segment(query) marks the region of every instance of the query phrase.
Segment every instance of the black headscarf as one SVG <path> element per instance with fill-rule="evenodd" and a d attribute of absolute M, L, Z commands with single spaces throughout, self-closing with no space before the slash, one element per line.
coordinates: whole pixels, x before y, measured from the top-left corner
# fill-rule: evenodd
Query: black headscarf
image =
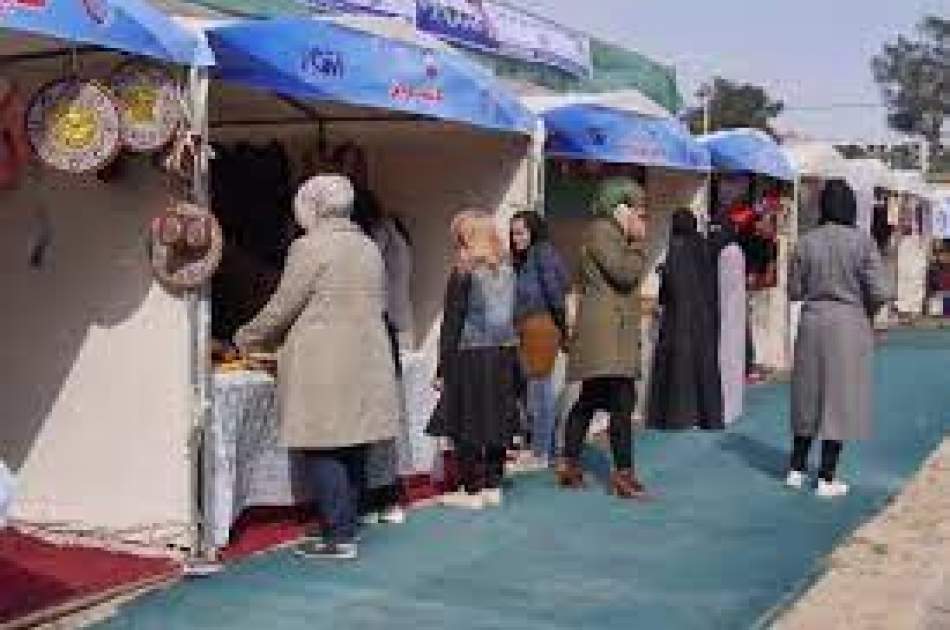
<path fill-rule="evenodd" d="M 857 221 L 857 203 L 854 193 L 848 184 L 842 180 L 830 180 L 825 185 L 822 191 L 820 199 L 821 224 L 833 224 L 854 227 Z"/>
<path fill-rule="evenodd" d="M 512 241 L 511 250 L 515 266 L 519 268 L 523 265 L 527 258 L 529 251 L 535 246 L 549 241 L 549 233 L 546 221 L 541 214 L 537 212 L 528 210 L 529 211 L 520 211 L 514 214 L 511 221 L 520 220 L 524 222 L 530 234 L 531 239 L 528 249 L 524 252 L 516 252 Z"/>
<path fill-rule="evenodd" d="M 698 236 L 698 224 L 695 215 L 691 212 L 685 209 L 675 210 L 672 216 L 671 223 L 671 236 Z"/>

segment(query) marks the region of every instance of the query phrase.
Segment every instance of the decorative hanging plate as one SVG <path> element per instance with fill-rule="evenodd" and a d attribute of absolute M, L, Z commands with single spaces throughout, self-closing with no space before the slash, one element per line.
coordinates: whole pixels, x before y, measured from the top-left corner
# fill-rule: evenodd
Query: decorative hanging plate
<path fill-rule="evenodd" d="M 166 146 L 171 140 L 183 117 L 174 78 L 163 69 L 134 62 L 121 66 L 111 77 L 110 86 L 115 94 L 120 108 L 122 144 L 135 152 L 151 152 Z"/>
<path fill-rule="evenodd" d="M 151 225 L 150 253 L 153 272 L 160 283 L 171 291 L 179 291 L 197 288 L 211 278 L 221 261 L 223 246 L 222 232 L 216 217 L 202 207 L 187 203 L 181 203 L 154 218 Z"/>
<path fill-rule="evenodd" d="M 27 114 L 27 123 L 29 140 L 37 156 L 45 163 L 54 168 L 76 174 L 100 170 L 116 156 L 120 148 L 120 116 L 113 97 L 107 88 L 95 82 L 71 80 L 60 80 L 49 84 L 39 90 L 31 101 Z"/>

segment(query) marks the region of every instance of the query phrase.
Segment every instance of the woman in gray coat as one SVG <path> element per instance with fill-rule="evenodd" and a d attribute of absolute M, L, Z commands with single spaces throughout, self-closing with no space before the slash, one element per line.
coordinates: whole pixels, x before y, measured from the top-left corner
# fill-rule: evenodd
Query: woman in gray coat
<path fill-rule="evenodd" d="M 307 554 L 321 557 L 352 558 L 357 554 L 354 540 L 360 490 L 363 486 L 366 445 L 394 438 L 398 430 L 398 410 L 395 375 L 389 342 L 382 316 L 385 306 L 384 269 L 379 250 L 350 219 L 355 192 L 347 178 L 337 175 L 320 175 L 305 182 L 295 197 L 295 215 L 305 234 L 291 245 L 283 274 L 276 292 L 255 319 L 239 330 L 234 340 L 242 350 L 278 347 L 278 398 L 283 446 L 305 452 L 319 508 L 328 525 L 321 542 L 309 544 L 301 548 Z"/>
<path fill-rule="evenodd" d="M 804 486 L 810 445 L 816 436 L 823 440 L 817 494 L 825 499 L 847 494 L 848 486 L 834 477 L 843 441 L 869 437 L 871 430 L 871 361 L 874 341 L 871 323 L 874 315 L 891 297 L 882 270 L 882 264 L 876 247 L 869 237 L 855 227 L 857 211 L 854 193 L 844 181 L 834 180 L 827 183 L 821 195 L 821 225 L 802 237 L 792 263 L 789 281 L 789 298 L 803 303 L 795 351 L 791 408 L 793 443 L 787 486 L 798 489 Z"/>

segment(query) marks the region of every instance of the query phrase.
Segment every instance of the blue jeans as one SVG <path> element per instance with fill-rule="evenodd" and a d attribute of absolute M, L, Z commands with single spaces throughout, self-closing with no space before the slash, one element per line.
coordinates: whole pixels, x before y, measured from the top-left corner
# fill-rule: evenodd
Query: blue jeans
<path fill-rule="evenodd" d="M 313 484 L 318 510 L 325 522 L 324 539 L 331 543 L 345 543 L 352 542 L 356 532 L 360 498 L 365 482 L 365 467 L 366 449 L 364 445 L 346 448 L 308 451 L 310 480 Z"/>
<path fill-rule="evenodd" d="M 544 458 L 553 459 L 556 455 L 555 444 L 556 404 L 553 375 L 538 379 L 529 379 L 527 383 L 527 409 L 532 421 L 532 449 L 535 456 Z"/>

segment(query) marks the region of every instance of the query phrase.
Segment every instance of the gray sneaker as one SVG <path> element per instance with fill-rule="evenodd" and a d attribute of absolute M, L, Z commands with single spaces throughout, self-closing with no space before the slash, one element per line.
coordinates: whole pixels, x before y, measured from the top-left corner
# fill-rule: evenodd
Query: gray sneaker
<path fill-rule="evenodd" d="M 357 543 L 329 543 L 314 541 L 306 541 L 297 546 L 294 551 L 296 555 L 312 559 L 353 560 L 357 559 L 358 555 Z"/>

